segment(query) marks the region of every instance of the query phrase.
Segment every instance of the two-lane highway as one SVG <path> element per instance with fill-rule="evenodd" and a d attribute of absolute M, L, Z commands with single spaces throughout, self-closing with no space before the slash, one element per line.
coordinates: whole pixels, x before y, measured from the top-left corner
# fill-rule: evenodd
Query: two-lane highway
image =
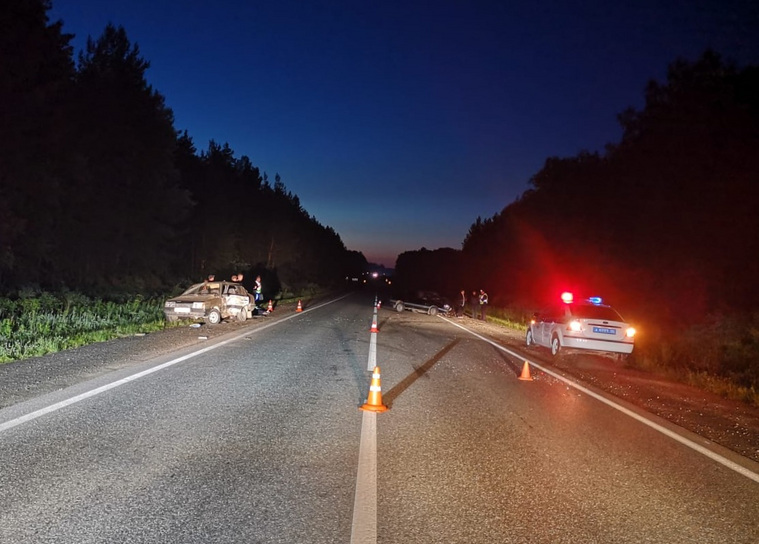
<path fill-rule="evenodd" d="M 204 344 L 201 354 L 189 349 L 0 411 L 0 543 L 348 543 L 352 537 L 357 489 L 362 489 L 358 450 L 369 433 L 374 433 L 376 452 L 376 543 L 481 542 L 759 542 L 759 484 L 555 378 L 535 370 L 534 382 L 517 380 L 522 362 L 456 325 L 466 321 L 379 310 L 379 333 L 370 333 L 373 296 L 356 294 L 227 336 L 221 344 Z M 368 415 L 357 408 L 366 398 L 371 377 L 366 367 L 373 335 L 382 376 L 382 393 L 389 412 Z"/>

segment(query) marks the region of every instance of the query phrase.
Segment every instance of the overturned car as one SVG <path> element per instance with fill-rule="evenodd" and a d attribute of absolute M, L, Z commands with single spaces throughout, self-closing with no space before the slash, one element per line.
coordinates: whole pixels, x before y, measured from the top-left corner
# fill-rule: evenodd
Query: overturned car
<path fill-rule="evenodd" d="M 164 313 L 167 321 L 175 321 L 182 319 L 201 321 L 211 324 L 219 324 L 223 319 L 234 318 L 240 321 L 244 321 L 253 315 L 255 308 L 253 299 L 247 291 L 240 283 L 225 281 L 207 281 L 193 285 L 180 295 L 167 300 L 164 305 Z"/>
<path fill-rule="evenodd" d="M 427 291 L 418 291 L 407 296 L 396 299 L 390 299 L 391 306 L 398 312 L 402 312 L 405 310 L 432 315 L 440 314 L 446 316 L 450 316 L 454 314 L 454 310 L 448 300 L 442 297 L 435 292 Z"/>

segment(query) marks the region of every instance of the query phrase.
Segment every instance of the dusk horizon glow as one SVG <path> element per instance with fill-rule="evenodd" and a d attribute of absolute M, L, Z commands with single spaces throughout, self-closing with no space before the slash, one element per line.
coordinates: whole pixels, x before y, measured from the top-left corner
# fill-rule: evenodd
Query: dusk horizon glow
<path fill-rule="evenodd" d="M 580 1 L 537 4 L 530 2 L 439 2 L 430 7 L 418 1 L 371 4 L 341 1 L 257 3 L 183 1 L 106 3 L 93 0 L 53 0 L 49 21 L 63 20 L 63 32 L 73 34 L 75 55 L 85 47 L 88 35 L 96 40 L 109 22 L 122 27 L 150 66 L 145 77 L 174 113 L 176 130 L 188 132 L 199 152 L 207 150 L 209 141 L 228 144 L 238 158 L 244 155 L 273 182 L 276 173 L 309 214 L 338 233 L 348 249 L 361 251 L 369 261 L 393 268 L 396 256 L 404 251 L 450 247 L 459 249 L 475 219 L 492 217 L 520 196 L 549 156 L 571 157 L 582 151 L 601 152 L 622 135 L 616 116 L 628 108 L 642 109 L 648 80 L 665 81 L 668 65 L 680 58 L 693 61 L 709 48 L 738 65 L 759 64 L 759 46 L 753 32 L 759 27 L 759 9 L 749 1 L 660 3 L 651 1 L 615 6 Z"/>

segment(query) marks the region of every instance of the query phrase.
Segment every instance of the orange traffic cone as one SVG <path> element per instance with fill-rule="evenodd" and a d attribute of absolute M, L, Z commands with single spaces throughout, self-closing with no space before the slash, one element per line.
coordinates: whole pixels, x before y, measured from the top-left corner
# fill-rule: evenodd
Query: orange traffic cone
<path fill-rule="evenodd" d="M 297 304 L 296 311 L 297 312 L 302 312 L 303 310 L 301 302 L 301 300 L 299 300 Z"/>
<path fill-rule="evenodd" d="M 382 403 L 380 371 L 379 367 L 375 366 L 372 376 L 368 398 L 366 403 L 359 408 L 364 411 L 381 412 L 388 410 L 388 407 Z"/>
<path fill-rule="evenodd" d="M 523 366 L 521 374 L 518 379 L 520 380 L 531 381 L 534 379 L 531 377 L 529 365 L 527 361 L 525 361 L 523 365 Z"/>
<path fill-rule="evenodd" d="M 379 332 L 377 322 L 377 316 L 376 311 L 373 315 L 372 326 L 371 324 L 370 332 L 374 333 Z"/>
<path fill-rule="evenodd" d="M 272 301 L 270 298 L 268 305 L 267 311 L 269 312 L 273 312 L 273 310 L 274 310 Z"/>

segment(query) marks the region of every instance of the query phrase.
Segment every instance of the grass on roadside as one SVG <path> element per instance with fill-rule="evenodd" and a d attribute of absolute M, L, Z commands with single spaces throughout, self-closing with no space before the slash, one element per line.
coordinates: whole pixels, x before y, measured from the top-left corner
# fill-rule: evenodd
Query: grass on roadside
<path fill-rule="evenodd" d="M 489 307 L 487 311 L 487 321 L 492 322 L 498 325 L 524 332 L 526 332 L 529 319 L 524 311 L 520 310 L 498 308 L 494 307 Z"/>
<path fill-rule="evenodd" d="M 181 321 L 173 323 L 165 321 L 163 310 L 165 297 L 145 298 L 141 296 L 123 297 L 119 300 L 107 300 L 92 298 L 80 293 L 70 292 L 55 294 L 30 290 L 20 292 L 16 298 L 0 298 L 0 364 L 75 348 L 120 337 L 152 332 L 169 327 L 184 325 Z M 288 291 L 282 292 L 276 300 L 286 302 L 317 296 L 324 291 L 317 286 L 309 285 L 299 293 Z"/>
<path fill-rule="evenodd" d="M 163 314 L 163 299 L 145 299 L 139 296 L 120 301 L 108 301 L 95 299 L 76 293 L 66 293 L 59 295 L 45 293 L 23 294 L 17 299 L 0 298 L 0 363 L 13 361 L 78 347 L 119 337 L 151 332 L 162 329 L 166 326 Z"/>

